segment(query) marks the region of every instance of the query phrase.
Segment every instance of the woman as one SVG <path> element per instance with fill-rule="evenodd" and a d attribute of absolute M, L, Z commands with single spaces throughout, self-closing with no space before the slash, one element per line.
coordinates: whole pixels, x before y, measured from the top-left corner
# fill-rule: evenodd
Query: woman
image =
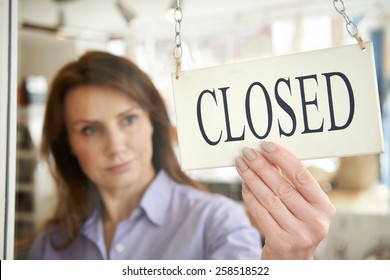
<path fill-rule="evenodd" d="M 48 98 L 43 130 L 42 152 L 51 167 L 58 189 L 58 206 L 53 216 L 31 250 L 29 257 L 33 259 L 245 259 L 274 258 L 312 258 L 316 245 L 325 237 L 334 213 L 333 207 L 312 177 L 303 169 L 298 160 L 282 148 L 267 142 L 263 143 L 263 152 L 245 148 L 242 157 L 237 158 L 237 170 L 246 183 L 243 187 L 243 196 L 246 204 L 267 239 L 262 254 L 260 238 L 256 229 L 252 227 L 242 207 L 224 197 L 209 193 L 182 172 L 172 149 L 171 126 L 163 101 L 149 78 L 136 65 L 125 59 L 102 52 L 89 52 L 79 59 L 64 66 L 55 77 Z M 280 166 L 292 180 L 286 181 L 274 166 Z"/>

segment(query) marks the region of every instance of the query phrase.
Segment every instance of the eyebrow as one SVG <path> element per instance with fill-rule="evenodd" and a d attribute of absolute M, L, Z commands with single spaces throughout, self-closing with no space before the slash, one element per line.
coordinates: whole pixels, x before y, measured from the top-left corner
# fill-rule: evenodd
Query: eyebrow
<path fill-rule="evenodd" d="M 117 115 L 117 117 L 121 117 L 130 113 L 135 110 L 142 109 L 139 105 L 135 105 L 131 107 L 125 111 L 122 112 Z"/>
<path fill-rule="evenodd" d="M 71 125 L 71 127 L 74 127 L 81 124 L 90 124 L 99 123 L 99 121 L 97 120 L 93 120 L 82 119 L 74 121 Z M 141 106 L 137 105 L 135 105 L 126 110 L 117 114 L 117 118 L 121 118 L 121 117 L 125 116 L 135 110 L 142 109 Z"/>

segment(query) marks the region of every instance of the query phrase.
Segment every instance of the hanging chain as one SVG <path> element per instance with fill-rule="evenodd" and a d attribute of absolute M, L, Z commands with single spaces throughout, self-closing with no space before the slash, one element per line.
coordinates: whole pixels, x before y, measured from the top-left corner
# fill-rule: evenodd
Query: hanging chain
<path fill-rule="evenodd" d="M 357 41 L 361 49 L 364 50 L 366 49 L 363 41 L 359 34 L 358 29 L 356 25 L 350 18 L 347 14 L 346 11 L 345 5 L 343 0 L 333 0 L 333 3 L 334 7 L 338 13 L 342 15 L 346 23 L 346 28 L 350 36 L 355 38 Z"/>
<path fill-rule="evenodd" d="M 180 75 L 181 67 L 182 48 L 181 43 L 181 27 L 182 15 L 182 11 L 180 7 L 180 1 L 178 0 L 176 2 L 176 7 L 174 11 L 175 31 L 175 40 L 174 57 L 176 60 L 176 78 L 178 81 Z"/>

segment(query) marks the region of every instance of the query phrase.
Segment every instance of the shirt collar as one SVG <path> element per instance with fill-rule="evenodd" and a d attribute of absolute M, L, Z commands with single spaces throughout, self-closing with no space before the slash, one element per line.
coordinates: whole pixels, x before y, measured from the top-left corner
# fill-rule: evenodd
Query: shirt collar
<path fill-rule="evenodd" d="M 143 210 L 145 214 L 151 222 L 158 226 L 162 226 L 164 223 L 168 215 L 168 208 L 170 204 L 170 201 L 172 189 L 172 179 L 168 176 L 164 170 L 160 170 L 149 186 L 146 190 L 141 200 L 139 207 Z M 97 228 L 102 227 L 101 223 L 102 211 L 101 206 L 98 206 L 92 214 L 87 220 L 84 224 L 81 230 L 85 235 L 93 239 L 98 240 L 103 238 L 99 236 L 100 232 Z"/>
<path fill-rule="evenodd" d="M 172 184 L 172 179 L 168 176 L 164 170 L 160 170 L 145 192 L 140 202 L 140 206 L 144 211 L 147 216 L 155 225 L 160 226 L 164 224 L 166 219 L 168 215 L 168 209 L 171 202 Z"/>
<path fill-rule="evenodd" d="M 98 206 L 84 224 L 81 229 L 81 233 L 88 238 L 94 242 L 95 242 L 99 250 L 103 257 L 104 258 L 106 258 L 106 253 L 104 241 L 103 230 L 102 219 L 101 221 L 102 214 L 102 210 L 101 206 Z"/>

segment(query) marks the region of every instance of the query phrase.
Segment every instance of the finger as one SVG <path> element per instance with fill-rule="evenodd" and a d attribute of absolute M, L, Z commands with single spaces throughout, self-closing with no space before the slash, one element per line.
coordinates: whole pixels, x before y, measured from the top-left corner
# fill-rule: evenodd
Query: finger
<path fill-rule="evenodd" d="M 262 153 L 270 162 L 279 166 L 283 172 L 292 183 L 295 187 L 309 203 L 321 203 L 325 200 L 328 200 L 328 198 L 321 188 L 318 183 L 310 173 L 303 165 L 301 161 L 286 149 L 274 143 L 263 141 L 261 144 L 261 146 L 263 153 Z"/>
<path fill-rule="evenodd" d="M 279 225 L 271 215 L 268 210 L 263 207 L 256 198 L 244 182 L 242 185 L 242 195 L 244 203 L 247 209 L 252 216 L 256 223 L 261 233 L 265 236 L 279 232 L 282 230 Z"/>
<path fill-rule="evenodd" d="M 279 225 L 282 228 L 287 231 L 292 231 L 297 228 L 297 220 L 293 215 L 287 208 L 285 204 L 281 201 L 279 197 L 274 194 L 272 190 L 268 187 L 256 173 L 247 166 L 243 158 L 240 157 L 236 159 L 237 165 L 237 170 L 240 175 L 248 188 L 256 199 L 258 204 L 261 204 L 269 213 Z"/>
<path fill-rule="evenodd" d="M 245 159 L 245 163 L 261 178 L 264 183 L 273 193 L 276 196 L 280 199 L 294 216 L 302 220 L 309 219 L 315 214 L 313 208 L 294 187 L 279 171 L 275 169 L 274 164 L 270 163 L 266 157 L 257 151 L 249 148 L 243 148 L 243 154 Z"/>

